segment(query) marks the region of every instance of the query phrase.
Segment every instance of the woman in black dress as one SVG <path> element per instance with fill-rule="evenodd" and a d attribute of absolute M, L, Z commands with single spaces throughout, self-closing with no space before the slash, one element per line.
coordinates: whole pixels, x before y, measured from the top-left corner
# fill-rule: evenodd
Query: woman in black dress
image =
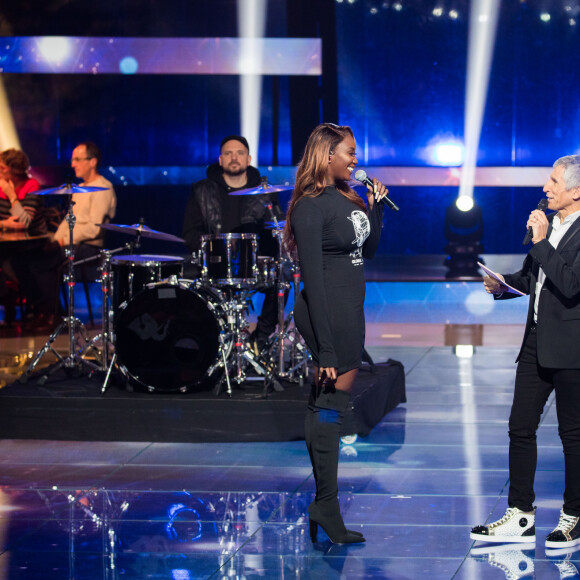
<path fill-rule="evenodd" d="M 309 507 L 310 532 L 312 540 L 316 540 L 318 525 L 322 526 L 333 543 L 352 543 L 365 541 L 362 534 L 346 529 L 339 509 L 337 477 L 340 427 L 350 397 L 349 393 L 361 362 L 365 333 L 364 306 L 365 284 L 362 258 L 372 258 L 379 243 L 382 224 L 382 208 L 379 202 L 388 192 L 383 184 L 375 180 L 367 192 L 368 208 L 360 197 L 348 185 L 357 162 L 355 140 L 351 128 L 327 123 L 315 128 L 308 140 L 303 158 L 298 168 L 295 187 L 288 211 L 285 238 L 289 251 L 297 250 L 304 286 L 295 304 L 294 313 L 295 322 L 313 357 L 315 374 L 305 422 L 305 436 L 316 484 L 316 498 Z"/>

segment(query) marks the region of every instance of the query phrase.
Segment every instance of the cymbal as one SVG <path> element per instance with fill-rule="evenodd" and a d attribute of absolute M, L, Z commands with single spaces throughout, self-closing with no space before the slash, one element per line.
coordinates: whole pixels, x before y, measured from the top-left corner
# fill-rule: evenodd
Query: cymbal
<path fill-rule="evenodd" d="M 130 235 L 141 235 L 142 237 L 166 241 L 185 242 L 185 240 L 174 235 L 154 230 L 143 224 L 124 225 L 108 223 L 101 223 L 96 225 L 108 230 L 114 231 Z"/>
<path fill-rule="evenodd" d="M 263 184 L 257 187 L 239 190 L 230 192 L 229 195 L 233 196 L 248 195 L 259 195 L 293 190 L 295 186 L 291 185 L 277 185 Z"/>
<path fill-rule="evenodd" d="M 63 184 L 63 185 L 53 188 L 35 191 L 30 193 L 37 195 L 47 195 L 56 194 L 60 195 L 80 193 L 87 193 L 97 191 L 104 191 L 109 188 L 99 187 L 81 186 L 74 184 Z"/>
<path fill-rule="evenodd" d="M 284 228 L 286 223 L 286 220 L 280 220 L 276 223 L 278 224 L 277 226 L 275 222 L 271 221 L 268 221 L 264 222 L 264 228 L 267 229 L 271 229 Z"/>

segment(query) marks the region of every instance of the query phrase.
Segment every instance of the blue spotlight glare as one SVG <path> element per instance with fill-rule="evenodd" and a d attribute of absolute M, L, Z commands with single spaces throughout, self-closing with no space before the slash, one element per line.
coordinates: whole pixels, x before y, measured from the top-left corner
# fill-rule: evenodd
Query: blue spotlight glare
<path fill-rule="evenodd" d="M 464 156 L 464 149 L 462 145 L 458 143 L 441 143 L 434 147 L 433 159 L 436 164 L 446 166 L 458 166 L 462 164 Z"/>
<path fill-rule="evenodd" d="M 121 73 L 126 74 L 135 74 L 138 69 L 138 63 L 137 59 L 131 56 L 127 56 L 122 59 L 119 64 L 119 68 Z"/>

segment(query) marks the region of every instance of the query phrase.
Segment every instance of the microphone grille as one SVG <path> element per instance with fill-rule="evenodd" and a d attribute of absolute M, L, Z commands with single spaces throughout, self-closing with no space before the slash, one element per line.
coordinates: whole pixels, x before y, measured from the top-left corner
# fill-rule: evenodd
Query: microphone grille
<path fill-rule="evenodd" d="M 538 209 L 542 210 L 542 211 L 546 209 L 548 205 L 548 201 L 546 198 L 542 198 L 539 203 L 538 205 Z"/>
<path fill-rule="evenodd" d="M 361 169 L 360 169 L 356 171 L 355 175 L 355 179 L 362 182 L 363 181 L 367 178 L 367 175 L 365 171 Z"/>

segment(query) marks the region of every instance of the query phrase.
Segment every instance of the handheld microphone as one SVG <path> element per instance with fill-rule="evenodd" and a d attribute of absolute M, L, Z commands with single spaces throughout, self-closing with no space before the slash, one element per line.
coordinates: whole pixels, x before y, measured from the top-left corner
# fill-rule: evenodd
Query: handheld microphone
<path fill-rule="evenodd" d="M 374 185 L 371 179 L 367 175 L 365 171 L 360 169 L 355 172 L 355 179 L 368 186 L 374 189 Z M 378 203 L 386 203 L 389 207 L 395 211 L 399 211 L 400 209 L 388 195 L 385 195 Z"/>
<path fill-rule="evenodd" d="M 530 225 L 530 227 L 528 227 L 527 232 L 522 243 L 523 245 L 527 245 L 531 240 L 533 236 L 533 229 Z M 537 206 L 537 209 L 543 211 L 547 208 L 548 202 L 546 198 L 542 198 L 539 202 Z"/>

